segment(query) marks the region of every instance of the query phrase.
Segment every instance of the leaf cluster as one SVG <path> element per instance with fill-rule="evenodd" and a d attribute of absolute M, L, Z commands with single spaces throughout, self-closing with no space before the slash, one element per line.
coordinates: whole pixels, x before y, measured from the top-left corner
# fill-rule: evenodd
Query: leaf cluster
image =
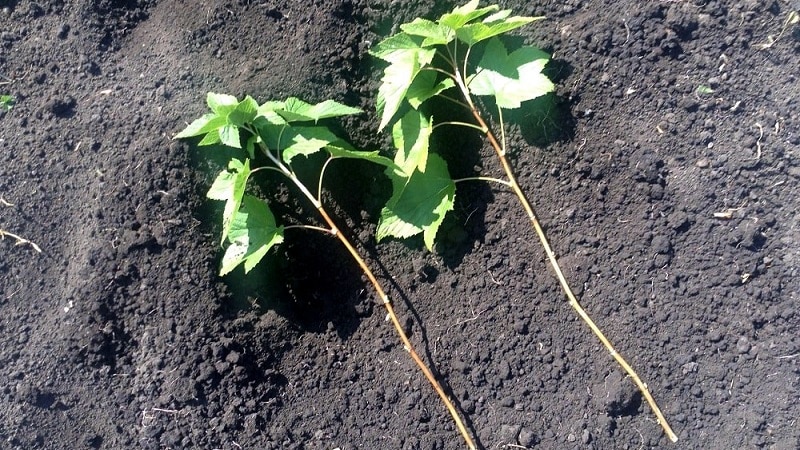
<path fill-rule="evenodd" d="M 244 154 L 229 161 L 227 168 L 218 175 L 207 194 L 208 198 L 225 202 L 222 227 L 221 244 L 228 243 L 222 262 L 220 274 L 225 275 L 241 264 L 247 274 L 272 247 L 283 242 L 285 227 L 278 224 L 267 202 L 254 196 L 246 194 L 248 181 L 256 171 L 266 169 L 277 171 L 292 181 L 316 208 L 320 207 L 319 193 L 315 195 L 298 179 L 292 167 L 293 161 L 300 155 L 307 156 L 320 152 L 327 153 L 329 160 L 341 158 L 361 159 L 394 168 L 393 162 L 374 151 L 358 151 L 320 122 L 326 119 L 361 113 L 361 110 L 329 100 L 313 105 L 293 97 L 282 101 L 270 101 L 260 104 L 249 95 L 242 100 L 227 94 L 208 93 L 206 102 L 211 111 L 198 118 L 177 134 L 174 138 L 202 137 L 198 145 L 203 146 L 218 144 L 244 150 Z M 267 164 L 259 168 L 251 168 L 258 150 L 266 157 Z"/>
<path fill-rule="evenodd" d="M 499 108 L 511 109 L 520 107 L 522 102 L 533 99 L 552 91 L 555 86 L 542 72 L 549 58 L 545 52 L 527 45 L 510 52 L 499 37 L 543 17 L 513 16 L 511 10 L 500 10 L 497 5 L 478 7 L 479 1 L 473 0 L 464 5 L 455 8 L 435 21 L 419 18 L 400 26 L 401 32 L 386 38 L 369 51 L 372 55 L 388 63 L 384 71 L 376 100 L 381 129 L 391 125 L 396 154 L 394 161 L 399 169 L 385 171 L 393 184 L 393 196 L 383 210 L 377 232 L 378 240 L 389 236 L 404 238 L 422 233 L 427 247 L 432 248 L 437 231 L 447 212 L 454 208 L 455 185 L 442 158 L 429 151 L 429 140 L 435 125 L 419 108 L 433 97 L 445 97 L 475 112 L 473 96 L 490 96 Z M 482 46 L 482 57 L 475 65 L 470 60 L 470 53 L 478 43 Z M 474 124 L 460 124 L 486 132 L 481 126 Z M 400 110 L 408 110 L 397 118 Z"/>

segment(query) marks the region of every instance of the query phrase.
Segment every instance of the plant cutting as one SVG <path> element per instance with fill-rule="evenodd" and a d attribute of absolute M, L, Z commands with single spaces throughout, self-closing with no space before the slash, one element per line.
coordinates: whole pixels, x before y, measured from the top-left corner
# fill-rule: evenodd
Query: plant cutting
<path fill-rule="evenodd" d="M 388 296 L 364 259 L 335 222 L 322 201 L 323 183 L 326 169 L 333 161 L 341 159 L 358 159 L 381 165 L 392 170 L 399 170 L 394 162 L 375 151 L 359 151 L 331 131 L 327 126 L 319 123 L 324 120 L 358 113 L 362 111 L 330 100 L 315 104 L 310 104 L 296 98 L 289 98 L 284 101 L 269 101 L 259 105 L 251 96 L 240 101 L 231 95 L 209 93 L 206 100 L 211 112 L 195 120 L 174 137 L 179 138 L 203 136 L 198 145 L 204 146 L 218 144 L 242 150 L 241 155 L 232 157 L 227 166 L 216 178 L 207 194 L 208 198 L 225 202 L 222 220 L 221 242 L 228 245 L 222 258 L 220 275 L 225 275 L 241 264 L 247 274 L 273 247 L 283 242 L 287 230 L 300 229 L 324 233 L 338 239 L 371 283 L 382 303 L 405 349 L 431 384 L 447 408 L 460 432 L 471 449 L 476 448 L 456 409 L 429 368 L 414 349 L 398 319 Z M 247 185 L 254 174 L 267 171 L 276 172 L 286 178 L 313 207 L 324 224 L 279 225 L 267 202 L 257 197 L 247 194 Z M 294 169 L 295 164 L 309 156 L 318 153 L 326 155 L 313 189 L 303 182 Z"/>
<path fill-rule="evenodd" d="M 549 54 L 527 44 L 510 50 L 500 36 L 544 17 L 511 16 L 512 10 L 500 10 L 498 6 L 479 7 L 479 0 L 474 0 L 443 15 L 435 21 L 422 18 L 400 25 L 401 31 L 383 40 L 369 51 L 373 55 L 389 64 L 384 70 L 376 101 L 381 129 L 391 126 L 396 153 L 393 166 L 387 166 L 386 172 L 392 181 L 393 195 L 383 209 L 377 231 L 378 241 L 387 237 L 405 238 L 422 233 L 425 245 L 432 250 L 437 232 L 447 212 L 453 209 L 457 182 L 478 180 L 496 182 L 512 191 L 531 222 L 569 303 L 641 391 L 670 440 L 676 442 L 677 438 L 645 384 L 609 341 L 581 306 L 565 278 L 532 206 L 517 181 L 507 153 L 503 111 L 520 107 L 522 103 L 554 91 L 554 85 L 542 71 L 549 60 Z M 445 160 L 430 150 L 429 140 L 435 129 L 443 125 L 460 126 L 476 130 L 484 136 L 495 152 L 503 177 L 478 176 L 457 180 L 451 179 Z M 442 120 L 437 123 L 425 112 L 424 104 L 434 98 L 443 99 L 467 111 L 472 119 L 468 122 Z M 499 137 L 487 123 L 487 104 L 496 106 Z M 475 97 L 490 97 L 487 103 L 478 103 Z"/>

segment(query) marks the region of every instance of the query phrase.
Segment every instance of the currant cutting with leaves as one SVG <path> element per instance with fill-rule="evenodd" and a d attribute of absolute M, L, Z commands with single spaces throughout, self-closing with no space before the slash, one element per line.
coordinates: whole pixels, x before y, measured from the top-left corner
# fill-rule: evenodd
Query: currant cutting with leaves
<path fill-rule="evenodd" d="M 376 101 L 381 130 L 390 125 L 396 152 L 394 160 L 397 167 L 387 169 L 386 173 L 392 181 L 393 196 L 383 209 L 377 231 L 378 240 L 388 237 L 406 238 L 421 233 L 427 248 L 432 249 L 437 232 L 447 212 L 453 209 L 456 182 L 480 180 L 496 182 L 509 188 L 515 194 L 537 234 L 548 259 L 571 306 L 635 383 L 653 410 L 669 439 L 675 442 L 677 438 L 644 384 L 582 308 L 565 278 L 530 202 L 518 183 L 506 154 L 503 110 L 519 108 L 523 103 L 552 92 L 556 87 L 543 72 L 550 55 L 527 44 L 510 51 L 501 38 L 507 33 L 544 17 L 512 16 L 512 10 L 501 10 L 497 5 L 479 7 L 479 0 L 474 0 L 443 15 L 436 21 L 420 18 L 401 25 L 400 32 L 383 40 L 369 51 L 372 55 L 388 63 L 384 70 Z M 449 174 L 446 162 L 429 149 L 430 136 L 439 125 L 462 126 L 477 130 L 486 137 L 497 155 L 504 178 L 477 176 L 454 181 Z M 475 122 L 442 121 L 436 124 L 421 108 L 432 98 L 440 98 L 464 108 Z M 486 97 L 496 107 L 500 133 L 499 139 L 486 122 L 484 107 L 476 102 L 475 97 Z M 481 55 L 477 62 L 471 57 L 473 52 Z"/>
<path fill-rule="evenodd" d="M 444 403 L 454 422 L 472 450 L 476 448 L 454 406 L 433 374 L 414 349 L 384 290 L 362 256 L 336 224 L 322 203 L 322 192 L 325 170 L 334 159 L 359 159 L 383 166 L 391 173 L 409 170 L 374 151 L 359 151 L 319 122 L 328 119 L 360 113 L 360 110 L 329 100 L 316 104 L 310 104 L 296 98 L 259 104 L 249 96 L 240 101 L 235 97 L 223 94 L 209 93 L 206 102 L 211 111 L 193 122 L 174 137 L 179 138 L 202 137 L 198 144 L 202 146 L 217 144 L 243 150 L 241 157 L 233 157 L 213 183 L 207 194 L 209 198 L 225 202 L 222 221 L 221 241 L 228 244 L 222 259 L 220 275 L 225 275 L 242 264 L 246 273 L 252 270 L 274 246 L 283 242 L 286 229 L 299 228 L 326 233 L 337 238 L 371 283 L 383 305 L 403 346 Z M 249 180 L 261 169 L 278 172 L 287 178 L 311 204 L 325 225 L 279 225 L 267 202 L 246 193 Z M 315 193 L 301 181 L 293 167 L 296 160 L 321 152 L 327 153 L 327 159 L 320 170 Z M 258 151 L 266 157 L 267 165 L 253 167 Z"/>

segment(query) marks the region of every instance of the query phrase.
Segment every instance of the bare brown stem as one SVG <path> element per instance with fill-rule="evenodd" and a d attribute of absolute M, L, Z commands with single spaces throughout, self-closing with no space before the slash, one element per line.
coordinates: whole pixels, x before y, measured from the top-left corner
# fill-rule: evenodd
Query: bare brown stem
<path fill-rule="evenodd" d="M 513 170 L 506 157 L 505 152 L 488 126 L 474 106 L 472 112 L 478 124 L 484 131 L 487 138 L 494 149 L 500 161 L 504 171 L 510 183 L 511 188 L 519 200 L 531 222 L 539 238 L 551 265 L 555 272 L 560 284 L 572 307 L 598 338 L 616 361 L 631 378 L 643 395 L 653 411 L 664 431 L 672 442 L 677 442 L 678 438 L 671 428 L 646 386 L 637 374 L 622 356 L 615 349 L 611 343 L 584 310 L 573 293 L 567 281 L 562 272 L 561 268 L 532 207 L 516 180 Z"/>
<path fill-rule="evenodd" d="M 477 448 L 455 407 L 431 371 L 414 349 L 401 324 L 387 295 L 373 273 L 359 253 L 342 233 L 323 207 L 319 206 L 318 211 L 333 232 L 343 244 L 372 284 L 387 311 L 389 317 L 406 350 L 430 383 L 445 405 L 470 450 L 474 450 Z"/>

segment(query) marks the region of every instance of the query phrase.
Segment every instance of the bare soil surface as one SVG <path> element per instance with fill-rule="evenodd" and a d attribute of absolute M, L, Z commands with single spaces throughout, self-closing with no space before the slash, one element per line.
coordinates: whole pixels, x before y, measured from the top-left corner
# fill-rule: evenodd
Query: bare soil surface
<path fill-rule="evenodd" d="M 366 51 L 399 24 L 418 16 L 435 17 L 454 6 L 448 2 L 370 0 L 257 1 L 95 0 L 1 0 L 0 5 L 0 94 L 14 95 L 17 105 L 0 115 L 0 228 L 40 245 L 42 254 L 7 237 L 0 242 L 0 449 L 459 449 L 465 447 L 439 400 L 403 350 L 372 291 L 333 238 L 295 233 L 251 277 L 219 278 L 218 208 L 203 197 L 221 162 L 207 152 L 170 137 L 205 110 L 206 91 L 253 95 L 260 101 L 296 96 L 314 102 L 332 98 L 367 110 L 342 128 L 360 148 L 389 150 L 386 135 L 378 135 L 374 99 L 382 67 Z M 559 93 L 513 116 L 509 138 L 521 184 L 534 202 L 560 261 L 586 308 L 648 384 L 681 439 L 674 445 L 665 437 L 638 392 L 568 306 L 530 226 L 512 194 L 490 186 L 462 185 L 435 255 L 424 251 L 420 241 L 375 243 L 371 235 L 389 186 L 378 170 L 362 164 L 336 166 L 329 189 L 338 216 L 388 286 L 411 337 L 452 393 L 482 448 L 603 449 L 800 449 L 800 401 L 800 30 L 790 26 L 772 46 L 796 1 L 508 1 L 501 4 L 520 14 L 548 16 L 520 34 L 555 55 L 549 69 Z M 456 175 L 501 174 L 488 146 L 477 135 L 441 136 L 442 152 L 462 159 L 450 168 Z"/>

